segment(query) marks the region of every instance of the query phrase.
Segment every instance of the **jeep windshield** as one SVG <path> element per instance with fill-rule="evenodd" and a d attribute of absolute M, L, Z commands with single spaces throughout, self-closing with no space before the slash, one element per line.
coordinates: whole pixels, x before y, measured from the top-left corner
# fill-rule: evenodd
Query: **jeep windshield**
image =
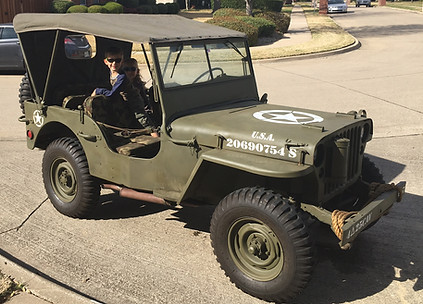
<path fill-rule="evenodd" d="M 196 84 L 213 81 L 222 81 L 231 80 L 251 75 L 251 70 L 248 59 L 245 41 L 236 41 L 225 40 L 209 42 L 205 41 L 195 42 L 190 41 L 156 47 L 157 56 L 164 88 L 168 88 Z"/>

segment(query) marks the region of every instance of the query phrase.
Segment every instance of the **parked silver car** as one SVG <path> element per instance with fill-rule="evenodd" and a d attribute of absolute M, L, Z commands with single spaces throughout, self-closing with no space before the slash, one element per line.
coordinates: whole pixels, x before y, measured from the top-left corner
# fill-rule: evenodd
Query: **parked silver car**
<path fill-rule="evenodd" d="M 362 5 L 365 5 L 367 7 L 371 7 L 371 0 L 356 0 L 356 5 L 354 6 L 358 7 Z"/>
<path fill-rule="evenodd" d="M 328 13 L 344 12 L 345 14 L 347 11 L 347 4 L 342 0 L 328 0 Z"/>
<path fill-rule="evenodd" d="M 12 24 L 0 24 L 0 70 L 11 70 L 24 71 L 24 63 L 21 49 L 19 41 Z"/>

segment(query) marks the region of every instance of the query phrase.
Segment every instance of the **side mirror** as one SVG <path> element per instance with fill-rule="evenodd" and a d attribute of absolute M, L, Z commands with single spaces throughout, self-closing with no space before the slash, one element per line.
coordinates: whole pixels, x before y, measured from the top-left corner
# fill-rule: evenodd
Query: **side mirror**
<path fill-rule="evenodd" d="M 260 103 L 267 104 L 268 100 L 268 98 L 267 100 L 268 94 L 266 93 L 264 93 L 260 99 L 259 103 L 260 101 Z"/>

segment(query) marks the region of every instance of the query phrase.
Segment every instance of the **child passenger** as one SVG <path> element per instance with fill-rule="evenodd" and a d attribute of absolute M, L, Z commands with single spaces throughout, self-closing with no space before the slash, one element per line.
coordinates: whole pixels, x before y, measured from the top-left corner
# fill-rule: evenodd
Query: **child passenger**
<path fill-rule="evenodd" d="M 134 58 L 128 58 L 123 63 L 123 70 L 125 73 L 126 77 L 129 81 L 128 87 L 125 91 L 127 100 L 130 106 L 134 112 L 137 119 L 141 125 L 146 126 L 152 126 L 153 124 L 151 119 L 146 112 L 147 107 L 148 103 L 148 98 L 146 94 L 146 88 L 144 83 L 141 78 L 137 60 Z M 158 133 L 154 132 L 151 135 L 158 138 Z"/>
<path fill-rule="evenodd" d="M 110 98 L 113 94 L 120 93 L 123 89 L 125 85 L 126 78 L 125 74 L 121 71 L 121 67 L 123 62 L 123 52 L 121 48 L 115 47 L 111 47 L 106 50 L 105 55 L 104 64 L 109 68 L 110 72 L 110 83 L 112 87 L 111 89 L 103 88 L 96 88 L 92 94 L 92 96 L 99 95 L 103 95 Z"/>

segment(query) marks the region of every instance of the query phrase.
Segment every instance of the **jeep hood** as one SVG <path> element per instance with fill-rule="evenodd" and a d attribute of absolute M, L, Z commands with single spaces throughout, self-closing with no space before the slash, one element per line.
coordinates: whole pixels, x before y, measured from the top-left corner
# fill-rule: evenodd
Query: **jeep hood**
<path fill-rule="evenodd" d="M 168 128 L 170 137 L 175 140 L 190 140 L 195 139 L 200 146 L 206 146 L 212 148 L 226 149 L 243 153 L 259 154 L 266 157 L 284 159 L 290 161 L 312 164 L 315 148 L 321 140 L 330 140 L 334 141 L 342 137 L 350 137 L 342 134 L 349 134 L 350 130 L 361 133 L 363 146 L 371 137 L 372 129 L 372 121 L 355 113 L 351 114 L 331 113 L 267 104 L 248 103 L 241 106 L 194 114 L 178 118 L 172 122 Z"/>

